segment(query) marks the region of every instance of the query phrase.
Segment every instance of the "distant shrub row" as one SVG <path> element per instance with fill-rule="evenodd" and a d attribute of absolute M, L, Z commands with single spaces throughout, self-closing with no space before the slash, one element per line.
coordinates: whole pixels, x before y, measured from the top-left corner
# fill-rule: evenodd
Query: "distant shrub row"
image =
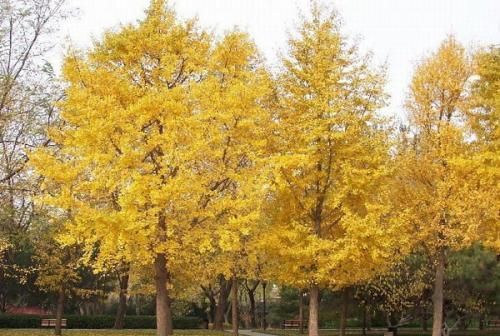
<path fill-rule="evenodd" d="M 114 326 L 115 316 L 79 316 L 73 315 L 64 317 L 67 321 L 67 329 L 110 329 Z M 23 315 L 0 315 L 0 328 L 40 328 L 42 318 L 53 318 L 55 317 L 46 317 Z M 155 316 L 125 316 L 124 328 L 129 329 L 152 329 L 156 328 L 156 321 Z M 175 329 L 198 329 L 202 327 L 203 321 L 196 317 L 173 318 L 173 325 Z"/>

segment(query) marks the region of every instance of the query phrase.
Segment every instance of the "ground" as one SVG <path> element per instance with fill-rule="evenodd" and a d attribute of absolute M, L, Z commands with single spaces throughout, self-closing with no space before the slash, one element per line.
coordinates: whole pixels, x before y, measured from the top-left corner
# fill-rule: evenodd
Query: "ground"
<path fill-rule="evenodd" d="M 156 330 L 124 330 L 120 331 L 114 330 L 63 330 L 63 335 L 74 336 L 137 336 L 156 335 Z M 0 329 L 0 336 L 44 336 L 53 335 L 53 330 L 29 329 Z M 177 330 L 174 335 L 185 336 L 228 336 L 227 333 L 217 331 L 195 330 Z"/>
<path fill-rule="evenodd" d="M 75 336 L 141 336 L 156 335 L 155 330 L 124 330 L 120 331 L 112 330 L 64 330 L 62 335 Z M 53 335 L 53 330 L 27 329 L 0 329 L 0 336 L 46 336 Z M 230 336 L 230 333 L 216 331 L 198 330 L 178 330 L 173 334 L 181 336 Z M 500 329 L 495 330 L 488 330 L 480 331 L 476 330 L 466 331 L 456 331 L 451 334 L 454 336 L 480 336 L 484 335 L 491 336 L 496 336 L 500 335 Z M 294 330 L 267 330 L 266 335 L 289 336 L 294 336 L 299 335 L 298 331 Z M 401 330 L 399 336 L 429 336 L 430 332 L 427 333 L 415 330 Z M 339 336 L 338 330 L 320 330 L 320 336 Z M 384 330 L 374 330 L 368 333 L 368 336 L 383 336 Z M 348 330 L 348 336 L 360 336 L 361 332 L 358 330 Z M 243 330 L 240 336 L 246 336 Z"/>
<path fill-rule="evenodd" d="M 454 336 L 500 336 L 500 329 L 493 330 L 491 329 L 481 331 L 477 330 L 459 331 L 452 331 L 451 335 Z M 430 336 L 432 331 L 424 332 L 420 330 L 410 329 L 400 329 L 398 332 L 398 336 Z M 298 330 L 282 330 L 277 329 L 273 330 L 267 330 L 265 333 L 278 336 L 300 336 Z M 339 330 L 329 329 L 331 330 L 320 330 L 320 336 L 339 336 Z M 383 336 L 386 329 L 375 329 L 367 332 L 367 336 Z M 362 334 L 361 330 L 357 329 L 347 329 L 347 336 L 361 336 Z M 307 336 L 307 332 L 303 335 Z"/>

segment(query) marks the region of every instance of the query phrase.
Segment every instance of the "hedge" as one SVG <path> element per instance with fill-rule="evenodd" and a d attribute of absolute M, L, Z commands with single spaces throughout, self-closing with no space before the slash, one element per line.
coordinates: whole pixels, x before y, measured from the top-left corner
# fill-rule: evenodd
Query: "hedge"
<path fill-rule="evenodd" d="M 110 329 L 114 326 L 115 317 L 107 315 L 97 316 L 84 316 L 71 315 L 63 317 L 67 320 L 67 329 Z M 52 316 L 46 317 L 23 315 L 0 315 L 0 328 L 40 328 L 42 318 L 55 318 Z M 129 329 L 156 329 L 156 320 L 155 316 L 125 316 L 124 324 L 124 328 Z M 173 318 L 173 325 L 175 329 L 198 329 L 202 327 L 203 321 L 196 317 Z"/>

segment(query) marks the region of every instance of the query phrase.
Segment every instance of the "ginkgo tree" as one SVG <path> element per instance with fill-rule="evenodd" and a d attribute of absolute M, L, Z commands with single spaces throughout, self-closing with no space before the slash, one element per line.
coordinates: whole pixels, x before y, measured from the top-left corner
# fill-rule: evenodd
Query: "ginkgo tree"
<path fill-rule="evenodd" d="M 66 227 L 68 234 L 61 238 L 63 243 L 70 244 L 82 239 L 90 253 L 98 246 L 100 255 L 114 254 L 117 246 L 123 246 L 123 254 L 131 264 L 155 267 L 157 329 L 160 336 L 172 334 L 170 301 L 171 269 L 183 261 L 180 237 L 187 234 L 191 228 L 192 210 L 197 209 L 202 187 L 199 181 L 196 156 L 202 154 L 203 140 L 195 137 L 203 131 L 189 92 L 203 77 L 211 42 L 211 36 L 199 28 L 194 20 L 179 21 L 172 10 L 166 7 L 164 1 L 152 1 L 145 19 L 137 25 L 124 26 L 116 32 L 109 32 L 86 54 L 73 53 L 67 57 L 64 67 L 64 77 L 69 85 L 66 91 L 66 98 L 60 106 L 64 127 L 50 130 L 50 136 L 58 146 L 58 151 L 40 150 L 32 156 L 32 162 L 45 177 L 46 202 L 55 208 L 72 212 Z"/>
<path fill-rule="evenodd" d="M 199 259 L 204 261 L 200 273 L 213 278 L 221 275 L 227 280 L 232 280 L 232 314 L 233 334 L 238 335 L 238 279 L 253 276 L 253 270 L 257 269 L 259 249 L 255 245 L 260 239 L 265 228 L 261 220 L 261 204 L 266 188 L 266 159 L 269 152 L 268 133 L 272 126 L 271 114 L 269 108 L 273 101 L 273 91 L 271 78 L 258 54 L 256 47 L 245 33 L 234 31 L 226 35 L 216 46 L 207 67 L 208 71 L 207 78 L 194 89 L 194 97 L 199 103 L 201 119 L 205 126 L 205 132 L 201 135 L 206 142 L 203 176 L 206 190 L 200 201 L 200 209 L 205 210 L 200 233 L 192 236 L 200 252 Z M 214 238 L 210 240 L 203 239 L 208 233 Z"/>
<path fill-rule="evenodd" d="M 484 165 L 483 155 L 484 147 L 480 136 L 471 129 L 471 121 L 468 117 L 471 97 L 470 89 L 473 72 L 472 60 L 465 50 L 453 37 L 449 37 L 441 45 L 437 51 L 419 63 L 411 83 L 407 106 L 410 116 L 410 129 L 413 135 L 398 160 L 397 171 L 400 189 L 398 193 L 401 215 L 411 228 L 415 242 L 419 242 L 433 262 L 434 271 L 433 318 L 433 336 L 440 336 L 444 331 L 443 311 L 445 270 L 449 251 L 463 249 L 477 242 L 487 242 L 494 247 L 498 242 L 499 205 L 495 195 L 498 195 L 498 168 Z"/>
<path fill-rule="evenodd" d="M 273 240 L 267 248 L 276 256 L 272 270 L 276 279 L 301 288 L 309 288 L 309 335 L 317 336 L 320 289 L 325 287 L 340 288 L 366 279 L 388 261 L 397 236 L 404 247 L 405 234 L 392 219 L 387 199 L 388 192 L 386 188 L 390 173 L 389 163 L 389 145 L 385 121 L 376 112 L 385 102 L 383 69 L 372 66 L 370 54 L 364 55 L 341 34 L 338 15 L 313 1 L 310 16 L 303 19 L 296 35 L 289 40 L 289 52 L 283 59 L 283 69 L 279 79 L 280 107 L 276 117 L 278 128 L 276 132 L 278 152 L 273 158 L 274 191 L 269 197 Z"/>
<path fill-rule="evenodd" d="M 109 32 L 85 54 L 73 53 L 65 60 L 64 75 L 67 82 L 66 99 L 60 105 L 63 127 L 48 132 L 57 145 L 57 150 L 40 150 L 32 155 L 32 163 L 44 177 L 45 202 L 53 207 L 53 216 L 64 211 L 70 214 L 65 226 L 67 231 L 58 238 L 62 244 L 84 244 L 87 254 L 99 254 L 94 266 L 99 270 L 115 260 L 128 264 L 136 270 L 145 266 L 154 268 L 156 293 L 157 333 L 162 336 L 172 334 L 170 303 L 176 276 L 197 278 L 197 274 L 189 273 L 184 264 L 206 261 L 199 255 L 214 250 L 225 252 L 231 257 L 222 261 L 220 273 L 235 278 L 243 241 L 250 236 L 257 221 L 263 176 L 258 173 L 266 144 L 264 127 L 271 123 L 264 105 L 272 93 L 270 77 L 260 61 L 255 46 L 244 33 L 232 32 L 216 43 L 211 35 L 198 27 L 195 20 L 180 21 L 164 1 L 154 0 L 151 4 L 145 19 L 137 25 L 125 26 L 115 32 Z"/>

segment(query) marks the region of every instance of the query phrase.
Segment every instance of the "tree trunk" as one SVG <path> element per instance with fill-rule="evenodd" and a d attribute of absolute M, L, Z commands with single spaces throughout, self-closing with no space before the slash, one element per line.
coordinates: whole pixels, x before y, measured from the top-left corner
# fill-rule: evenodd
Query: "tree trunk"
<path fill-rule="evenodd" d="M 370 308 L 370 306 L 366 306 L 367 320 L 367 330 L 371 330 L 372 324 L 372 312 Z"/>
<path fill-rule="evenodd" d="M 348 306 L 348 289 L 346 288 L 342 290 L 342 305 L 340 323 L 340 334 L 341 336 L 345 336 L 346 334 L 346 330 Z"/>
<path fill-rule="evenodd" d="M 445 253 L 443 249 L 439 249 L 436 262 L 435 281 L 434 285 L 433 302 L 433 325 L 432 336 L 442 336 L 443 320 L 444 286 Z"/>
<path fill-rule="evenodd" d="M 266 288 L 267 284 L 264 280 L 262 283 L 263 297 L 263 308 L 261 324 L 261 328 L 264 330 L 268 329 L 267 328 L 267 322 L 266 318 L 267 314 L 266 307 Z"/>
<path fill-rule="evenodd" d="M 114 326 L 113 329 L 123 329 L 124 325 L 124 318 L 126 313 L 127 305 L 128 286 L 129 278 L 128 268 L 125 273 L 119 274 L 118 278 L 120 287 L 119 300 Z"/>
<path fill-rule="evenodd" d="M 256 316 L 256 309 L 255 294 L 254 290 L 250 290 L 249 292 L 248 290 L 248 294 L 250 305 L 250 320 L 251 328 L 254 329 L 257 327 Z"/>
<path fill-rule="evenodd" d="M 227 305 L 224 315 L 224 324 L 229 325 L 231 324 L 229 314 L 230 316 L 231 310 L 231 305 L 230 301 Z"/>
<path fill-rule="evenodd" d="M 62 319 L 64 310 L 64 306 L 65 296 L 64 288 L 61 286 L 60 290 L 59 288 L 58 296 L 56 312 L 56 323 L 54 331 L 55 336 L 56 335 L 62 335 Z"/>
<path fill-rule="evenodd" d="M 213 290 L 211 284 L 207 287 L 206 287 L 202 285 L 200 287 L 202 288 L 203 292 L 209 301 L 209 309 L 207 312 L 207 319 L 209 324 L 214 324 L 216 305 L 217 307 L 216 295 Z"/>
<path fill-rule="evenodd" d="M 223 292 L 224 291 L 222 282 L 220 283 L 219 298 L 216 307 L 215 311 L 214 320 L 214 329 L 219 330 L 223 330 L 224 319 L 225 303 L 225 296 Z"/>
<path fill-rule="evenodd" d="M 227 306 L 227 301 L 230 290 L 232 285 L 231 281 L 227 281 L 222 276 L 219 280 L 220 285 L 219 296 L 219 300 L 218 300 L 215 312 L 214 329 L 219 330 L 224 330 L 225 313 Z"/>
<path fill-rule="evenodd" d="M 303 309 L 304 304 L 303 295 L 304 293 L 302 289 L 299 292 L 299 333 L 302 334 L 304 333 L 304 313 Z"/>
<path fill-rule="evenodd" d="M 239 325 L 238 306 L 238 280 L 235 275 L 234 277 L 233 275 L 232 282 L 232 295 L 231 299 L 232 303 L 231 307 L 232 313 L 232 335 L 234 336 L 238 336 Z"/>
<path fill-rule="evenodd" d="M 214 320 L 215 314 L 216 305 L 215 301 L 210 301 L 209 312 L 208 310 L 207 316 L 209 323 L 213 325 L 214 324 Z"/>
<path fill-rule="evenodd" d="M 157 336 L 168 336 L 173 334 L 170 297 L 167 288 L 168 274 L 165 254 L 160 253 L 156 256 L 155 263 L 155 272 L 156 294 L 156 309 L 157 331 Z"/>
<path fill-rule="evenodd" d="M 428 331 L 428 327 L 427 320 L 428 322 L 427 315 L 427 309 L 424 305 L 424 307 L 422 307 L 422 325 L 423 331 Z"/>
<path fill-rule="evenodd" d="M 313 285 L 310 287 L 309 310 L 309 320 L 308 331 L 309 329 L 308 336 L 319 336 L 319 285 Z"/>
<path fill-rule="evenodd" d="M 4 293 L 0 293 L 0 312 L 5 313 L 6 311 L 6 294 Z"/>

